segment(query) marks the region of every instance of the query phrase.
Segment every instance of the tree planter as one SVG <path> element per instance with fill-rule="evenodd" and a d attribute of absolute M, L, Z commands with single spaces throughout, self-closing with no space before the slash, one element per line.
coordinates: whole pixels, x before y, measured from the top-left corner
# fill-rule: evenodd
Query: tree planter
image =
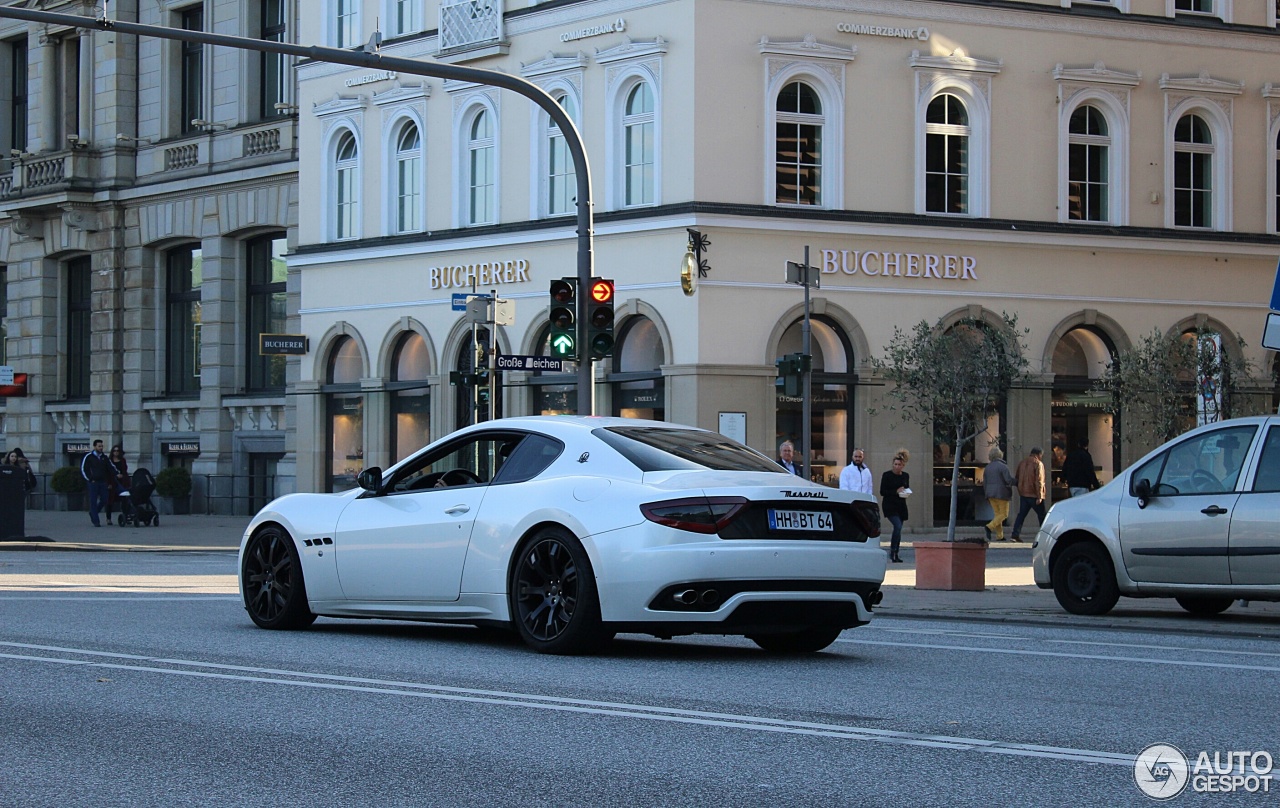
<path fill-rule="evenodd" d="M 71 493 L 57 493 L 56 496 L 58 510 L 68 512 L 83 511 L 87 511 L 87 494 L 84 492 L 73 492 Z"/>
<path fill-rule="evenodd" d="M 157 513 L 164 515 L 186 515 L 190 514 L 190 495 L 179 497 L 157 496 Z"/>
<path fill-rule="evenodd" d="M 960 591 L 981 591 L 985 589 L 985 563 L 987 542 L 945 542 L 917 542 L 913 543 L 916 566 L 916 589 Z"/>

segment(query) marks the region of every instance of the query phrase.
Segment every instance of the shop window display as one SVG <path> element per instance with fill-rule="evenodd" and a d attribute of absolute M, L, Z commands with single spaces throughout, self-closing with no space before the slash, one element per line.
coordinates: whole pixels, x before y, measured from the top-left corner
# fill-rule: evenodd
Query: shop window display
<path fill-rule="evenodd" d="M 359 387 L 363 363 L 357 343 L 349 337 L 344 337 L 333 348 L 329 365 L 328 382 L 325 388 L 328 429 L 328 490 L 337 492 L 353 488 L 364 464 L 364 446 L 363 417 L 364 399 Z"/>

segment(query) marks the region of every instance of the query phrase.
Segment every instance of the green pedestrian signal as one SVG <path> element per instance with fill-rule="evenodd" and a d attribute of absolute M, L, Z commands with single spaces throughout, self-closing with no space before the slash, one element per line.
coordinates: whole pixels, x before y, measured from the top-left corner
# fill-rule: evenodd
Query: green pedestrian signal
<path fill-rule="evenodd" d="M 577 279 L 572 276 L 550 282 L 550 304 L 549 317 L 550 333 L 549 342 L 552 355 L 563 360 L 577 360 L 577 320 L 576 316 L 577 302 Z"/>

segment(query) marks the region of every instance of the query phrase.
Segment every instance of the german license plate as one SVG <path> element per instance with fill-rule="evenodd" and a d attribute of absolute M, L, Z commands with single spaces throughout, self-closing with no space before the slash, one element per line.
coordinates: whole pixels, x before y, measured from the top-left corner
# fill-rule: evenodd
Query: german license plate
<path fill-rule="evenodd" d="M 833 531 L 833 526 L 832 514 L 828 512 L 814 512 L 790 510 L 782 510 L 768 509 L 769 530 Z"/>

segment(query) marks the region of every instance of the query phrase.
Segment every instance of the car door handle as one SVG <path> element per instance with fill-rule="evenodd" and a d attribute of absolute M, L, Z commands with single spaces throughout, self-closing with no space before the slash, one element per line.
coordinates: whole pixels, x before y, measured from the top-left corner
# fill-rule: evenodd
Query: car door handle
<path fill-rule="evenodd" d="M 1200 511 L 1204 514 L 1212 516 L 1223 515 L 1228 513 L 1228 509 L 1216 505 L 1212 505 Z"/>
<path fill-rule="evenodd" d="M 445 513 L 449 515 L 458 515 L 467 513 L 470 509 L 468 505 L 464 504 L 459 504 L 445 510 Z"/>

